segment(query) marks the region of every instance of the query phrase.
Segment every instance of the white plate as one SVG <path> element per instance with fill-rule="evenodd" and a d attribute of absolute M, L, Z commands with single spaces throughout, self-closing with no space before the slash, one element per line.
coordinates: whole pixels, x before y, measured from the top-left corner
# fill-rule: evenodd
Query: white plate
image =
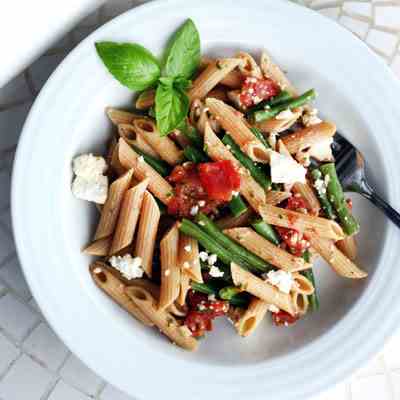
<path fill-rule="evenodd" d="M 13 219 L 18 249 L 29 284 L 46 317 L 63 340 L 86 363 L 106 379 L 139 399 L 194 399 L 239 396 L 254 400 L 267 398 L 283 400 L 307 398 L 346 376 L 381 347 L 400 319 L 398 256 L 399 235 L 383 216 L 365 201 L 356 197 L 355 212 L 361 221 L 362 229 L 359 240 L 361 266 L 371 274 L 365 282 L 355 282 L 339 278 L 325 265 L 318 266 L 317 279 L 322 304 L 320 312 L 309 316 L 291 329 L 273 328 L 267 320 L 248 340 L 239 338 L 228 323 L 220 321 L 217 330 L 206 337 L 196 354 L 187 353 L 171 345 L 157 332 L 143 327 L 124 313 L 93 285 L 87 269 L 90 259 L 80 253 L 80 248 L 90 240 L 98 217 L 93 206 L 74 199 L 70 191 L 72 157 L 80 153 L 102 151 L 111 127 L 104 114 L 106 105 L 122 106 L 131 104 L 132 94 L 117 83 L 106 71 L 94 49 L 94 42 L 101 40 L 138 41 L 159 55 L 170 34 L 188 17 L 193 18 L 201 33 L 203 51 L 212 54 L 232 54 L 240 48 L 257 54 L 265 46 L 288 72 L 291 80 L 302 90 L 315 86 L 320 94 L 317 105 L 325 116 L 337 123 L 341 131 L 360 147 L 369 162 L 371 180 L 394 205 L 400 206 L 399 185 L 388 184 L 396 181 L 400 158 L 398 128 L 400 85 L 384 64 L 353 36 L 332 22 L 310 11 L 283 1 L 229 1 L 170 0 L 150 3 L 125 14 L 102 27 L 77 47 L 54 73 L 39 96 L 27 120 L 18 150 L 13 181 Z"/>

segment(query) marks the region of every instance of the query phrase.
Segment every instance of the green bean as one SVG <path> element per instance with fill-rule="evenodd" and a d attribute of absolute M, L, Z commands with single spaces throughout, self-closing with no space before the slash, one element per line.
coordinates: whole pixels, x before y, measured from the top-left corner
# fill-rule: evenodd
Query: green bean
<path fill-rule="evenodd" d="M 331 204 L 328 199 L 326 191 L 320 189 L 318 190 L 317 191 L 317 196 L 319 200 L 323 210 L 326 217 L 330 219 L 335 219 L 335 216 L 333 208 Z M 317 181 L 321 179 L 323 183 L 323 178 L 322 174 L 320 170 L 316 168 L 316 169 L 312 170 L 311 175 L 315 187 L 316 180 Z"/>
<path fill-rule="evenodd" d="M 329 163 L 321 166 L 320 170 L 324 176 L 328 180 L 327 187 L 328 200 L 333 206 L 338 216 L 342 227 L 344 232 L 349 236 L 354 234 L 359 231 L 359 224 L 353 216 L 346 202 L 344 195 L 343 190 L 337 175 L 334 163 Z"/>
<path fill-rule="evenodd" d="M 283 103 L 287 101 L 292 99 L 292 95 L 287 91 L 286 90 L 282 90 L 279 94 L 270 99 L 267 105 L 271 106 L 275 106 Z"/>
<path fill-rule="evenodd" d="M 272 226 L 263 220 L 261 219 L 257 219 L 251 224 L 255 231 L 272 243 L 278 246 L 280 243 L 280 239 L 278 235 Z"/>
<path fill-rule="evenodd" d="M 227 286 L 219 290 L 219 297 L 224 300 L 229 300 L 234 296 L 244 291 L 239 288 L 234 286 Z"/>
<path fill-rule="evenodd" d="M 256 127 L 251 127 L 250 129 L 252 132 L 260 141 L 267 149 L 271 149 L 271 147 L 268 142 L 267 140 L 261 131 Z"/>
<path fill-rule="evenodd" d="M 307 278 L 312 284 L 314 288 L 314 293 L 310 295 L 307 296 L 309 301 L 310 307 L 312 311 L 317 311 L 319 308 L 319 299 L 316 287 L 315 279 L 314 274 L 312 269 L 308 269 L 301 272 L 301 274 Z M 306 250 L 303 255 L 303 259 L 308 263 L 310 262 L 310 254 L 308 250 Z"/>
<path fill-rule="evenodd" d="M 268 189 L 271 187 L 271 180 L 267 175 L 252 159 L 242 152 L 240 148 L 228 134 L 223 137 L 222 141 L 224 144 L 230 147 L 230 150 L 237 160 L 249 171 L 251 175 L 263 188 Z"/>
<path fill-rule="evenodd" d="M 223 233 L 215 223 L 203 213 L 197 213 L 196 220 L 207 234 L 217 243 L 227 249 L 231 260 L 234 261 L 233 258 L 245 261 L 253 272 L 265 272 L 271 270 L 272 266 L 256 255 L 252 253 L 240 245 Z"/>
<path fill-rule="evenodd" d="M 184 154 L 187 159 L 195 163 L 203 163 L 209 161 L 209 159 L 207 155 L 201 150 L 193 146 L 186 146 L 184 149 Z"/>
<path fill-rule="evenodd" d="M 284 110 L 295 108 L 303 105 L 314 99 L 316 97 L 316 93 L 314 89 L 312 89 L 299 96 L 287 101 L 271 107 L 267 105 L 265 109 L 254 112 L 254 118 L 256 122 L 261 122 L 269 119 L 274 117 Z"/>
<path fill-rule="evenodd" d="M 195 128 L 188 125 L 185 125 L 187 126 L 181 128 L 180 130 L 183 135 L 191 142 L 191 144 L 199 149 L 202 149 L 203 145 L 203 140 L 196 129 Z"/>
<path fill-rule="evenodd" d="M 169 165 L 165 162 L 161 160 L 155 158 L 142 151 L 141 149 L 134 145 L 132 145 L 132 147 L 135 151 L 136 152 L 141 155 L 147 164 L 148 164 L 161 175 L 165 177 L 169 175 L 170 171 L 170 169 Z"/>
<path fill-rule="evenodd" d="M 209 295 L 215 294 L 213 295 L 218 295 L 219 291 L 218 288 L 212 287 L 212 286 L 208 284 L 191 281 L 190 285 L 193 290 Z"/>
<path fill-rule="evenodd" d="M 247 206 L 242 197 L 241 197 L 240 194 L 233 196 L 230 202 L 229 203 L 229 207 L 234 217 L 237 217 L 241 215 L 248 210 Z"/>

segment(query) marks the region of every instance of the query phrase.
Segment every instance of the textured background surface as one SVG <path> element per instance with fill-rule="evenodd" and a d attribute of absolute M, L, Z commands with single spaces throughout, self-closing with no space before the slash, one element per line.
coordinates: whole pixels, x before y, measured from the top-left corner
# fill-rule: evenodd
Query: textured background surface
<path fill-rule="evenodd" d="M 35 97 L 53 70 L 62 60 L 72 47 L 107 20 L 143 2 L 135 0 L 110 0 L 100 10 L 86 19 L 53 48 L 44 55 L 22 74 L 0 90 L 0 305 L 0 400 L 86 400 L 94 398 L 100 400 L 127 400 L 132 399 L 106 383 L 77 359 L 53 333 L 39 311 L 22 275 L 15 251 L 11 230 L 9 194 L 13 155 L 24 120 Z M 400 0 L 346 1 L 306 0 L 301 2 L 326 16 L 339 22 L 363 40 L 380 56 L 384 58 L 400 79 Z M 363 367 L 350 379 L 320 396 L 317 400 L 400 400 L 400 333 L 379 356 Z"/>

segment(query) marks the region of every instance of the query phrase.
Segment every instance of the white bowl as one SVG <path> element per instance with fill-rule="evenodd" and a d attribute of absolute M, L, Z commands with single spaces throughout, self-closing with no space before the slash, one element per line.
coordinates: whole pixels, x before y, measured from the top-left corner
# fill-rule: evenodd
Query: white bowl
<path fill-rule="evenodd" d="M 395 205 L 400 205 L 399 185 L 395 185 L 400 160 L 398 127 L 400 85 L 383 62 L 373 55 L 362 42 L 334 23 L 309 10 L 281 1 L 220 1 L 172 0 L 153 2 L 122 15 L 98 30 L 81 43 L 56 70 L 38 97 L 25 125 L 18 149 L 13 180 L 12 210 L 17 247 L 28 282 L 45 316 L 62 339 L 89 366 L 109 381 L 139 399 L 197 399 L 238 394 L 252 400 L 269 398 L 283 400 L 305 398 L 322 390 L 346 376 L 380 348 L 400 320 L 398 257 L 399 234 L 378 210 L 356 195 L 354 209 L 361 222 L 359 263 L 370 273 L 364 282 L 346 280 L 337 276 L 324 263 L 317 267 L 317 283 L 321 300 L 321 309 L 289 329 L 272 327 L 268 320 L 248 339 L 239 338 L 227 321 L 221 321 L 193 355 L 169 344 L 157 331 L 143 327 L 131 318 L 95 287 L 88 272 L 89 258 L 79 251 L 92 237 L 98 216 L 94 207 L 73 198 L 70 191 L 71 160 L 75 155 L 86 152 L 103 152 L 111 127 L 104 114 L 105 106 L 130 106 L 132 94 L 116 82 L 106 71 L 95 52 L 94 43 L 100 40 L 137 41 L 159 54 L 170 34 L 188 17 L 193 18 L 201 33 L 203 51 L 210 54 L 232 54 L 241 48 L 257 54 L 265 46 L 289 73 L 290 79 L 302 90 L 314 87 L 319 91 L 317 106 L 328 119 L 336 122 L 340 130 L 363 151 L 369 163 L 369 176 L 379 191 Z"/>

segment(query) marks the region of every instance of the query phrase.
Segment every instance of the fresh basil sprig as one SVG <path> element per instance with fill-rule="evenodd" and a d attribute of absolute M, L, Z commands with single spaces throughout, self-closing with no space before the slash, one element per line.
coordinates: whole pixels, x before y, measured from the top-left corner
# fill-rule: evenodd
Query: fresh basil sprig
<path fill-rule="evenodd" d="M 110 73 L 122 84 L 131 89 L 140 91 L 156 86 L 155 107 L 155 118 L 157 122 L 157 128 L 162 136 L 166 135 L 178 127 L 186 117 L 189 107 L 189 101 L 186 91 L 191 85 L 190 79 L 199 67 L 200 61 L 200 39 L 199 34 L 193 21 L 188 19 L 175 33 L 169 41 L 163 58 L 162 77 L 159 63 L 152 53 L 137 43 L 125 43 L 103 42 L 96 43 L 97 52 Z"/>

